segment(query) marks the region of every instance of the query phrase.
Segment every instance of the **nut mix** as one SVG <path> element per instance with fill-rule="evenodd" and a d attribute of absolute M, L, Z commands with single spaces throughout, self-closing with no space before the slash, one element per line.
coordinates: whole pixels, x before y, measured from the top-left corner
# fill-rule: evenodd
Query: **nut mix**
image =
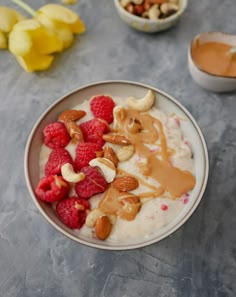
<path fill-rule="evenodd" d="M 120 3 L 123 8 L 130 13 L 137 16 L 152 20 L 163 19 L 164 19 L 176 13 L 179 9 L 179 5 L 178 0 L 120 0 Z"/>

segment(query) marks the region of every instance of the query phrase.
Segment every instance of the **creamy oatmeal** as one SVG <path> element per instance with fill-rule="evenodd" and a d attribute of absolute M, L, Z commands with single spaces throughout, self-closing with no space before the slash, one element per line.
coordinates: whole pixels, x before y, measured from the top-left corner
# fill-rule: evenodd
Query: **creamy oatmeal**
<path fill-rule="evenodd" d="M 127 175 L 135 178 L 138 182 L 138 187 L 126 193 L 123 197 L 133 200 L 132 205 L 128 203 L 123 203 L 123 209 L 120 209 L 120 201 L 124 198 L 120 196 L 122 191 L 111 192 L 112 197 L 109 197 L 109 189 L 104 193 L 95 195 L 89 199 L 91 205 L 91 209 L 98 209 L 102 215 L 108 216 L 112 223 L 112 229 L 110 234 L 106 240 L 114 242 L 136 241 L 142 238 L 146 239 L 159 230 L 166 226 L 176 218 L 183 210 L 188 200 L 189 194 L 195 185 L 194 168 L 194 161 L 191 149 L 190 144 L 185 138 L 181 130 L 181 121 L 176 114 L 167 115 L 153 106 L 144 111 L 145 105 L 140 107 L 135 105 L 132 105 L 134 101 L 130 100 L 130 106 L 128 100 L 121 98 L 112 97 L 116 105 L 114 112 L 114 120 L 111 125 L 111 134 L 114 136 L 123 136 L 130 142 L 124 146 L 119 143 L 107 141 L 103 147 L 110 146 L 120 158 L 116 171 L 116 177 Z M 90 237 L 95 237 L 94 226 L 87 221 L 80 230 L 73 231 L 77 234 Z M 86 101 L 72 108 L 74 109 L 86 111 L 86 116 L 79 120 L 79 124 L 93 118 L 87 101 Z M 41 151 L 40 158 L 40 164 L 41 176 L 44 176 L 44 167 L 51 150 L 43 144 Z M 75 153 L 76 144 L 71 141 L 66 148 L 74 159 Z M 133 150 L 127 160 L 122 159 L 121 148 L 124 148 L 126 155 L 130 148 Z M 137 211 L 132 217 L 126 217 L 127 213 Z M 72 196 L 75 194 L 73 186 L 69 195 Z M 113 204 L 109 204 L 111 199 Z"/>

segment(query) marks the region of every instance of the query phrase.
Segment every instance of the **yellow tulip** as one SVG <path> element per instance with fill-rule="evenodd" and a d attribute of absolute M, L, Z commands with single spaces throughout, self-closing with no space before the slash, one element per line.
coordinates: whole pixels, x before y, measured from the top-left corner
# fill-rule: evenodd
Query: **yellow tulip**
<path fill-rule="evenodd" d="M 12 29 L 14 25 L 25 18 L 25 17 L 15 10 L 4 6 L 0 6 L 0 48 L 2 49 L 6 49 L 7 47 L 8 39 L 8 35 L 9 33 Z"/>
<path fill-rule="evenodd" d="M 0 31 L 0 49 L 6 49 L 7 47 L 7 39 L 4 33 Z"/>
<path fill-rule="evenodd" d="M 35 14 L 35 18 L 44 26 L 54 31 L 59 37 L 63 44 L 63 49 L 68 48 L 72 43 L 74 39 L 74 34 L 80 34 L 85 32 L 85 25 L 76 13 L 69 9 L 61 5 L 55 4 L 47 4 L 39 9 Z"/>
<path fill-rule="evenodd" d="M 35 19 L 29 19 L 20 22 L 15 25 L 9 35 L 9 49 L 11 53 L 15 55 L 17 59 L 20 64 L 27 72 L 43 70 L 47 69 L 51 64 L 54 58 L 53 53 L 61 51 L 63 46 L 62 42 L 54 32 L 48 29 L 43 26 Z"/>

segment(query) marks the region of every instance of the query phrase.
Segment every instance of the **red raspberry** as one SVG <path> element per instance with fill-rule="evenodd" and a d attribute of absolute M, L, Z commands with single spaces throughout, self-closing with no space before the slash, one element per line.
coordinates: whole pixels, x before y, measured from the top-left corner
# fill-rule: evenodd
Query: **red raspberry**
<path fill-rule="evenodd" d="M 85 175 L 85 179 L 79 182 L 75 185 L 75 190 L 78 196 L 83 198 L 87 198 L 87 199 L 96 194 L 104 192 L 107 189 L 108 185 L 106 181 L 103 176 L 96 167 L 86 166 L 81 169 L 81 170 Z"/>
<path fill-rule="evenodd" d="M 82 199 L 75 197 L 71 197 L 63 200 L 57 203 L 56 207 L 56 211 L 61 221 L 67 226 L 73 229 L 79 229 L 84 225 L 86 218 L 87 214 L 86 213 L 86 209 L 90 209 L 90 205 L 88 201 L 84 199 Z"/>
<path fill-rule="evenodd" d="M 84 167 L 87 166 L 92 159 L 96 158 L 96 153 L 97 151 L 101 151 L 101 146 L 95 143 L 87 142 L 85 143 L 80 143 L 77 145 L 76 152 L 76 156 L 74 162 L 76 169 L 79 170 Z"/>
<path fill-rule="evenodd" d="M 61 173 L 61 168 L 63 164 L 68 163 L 73 164 L 73 161 L 71 156 L 67 150 L 63 148 L 59 148 L 52 150 L 50 154 L 47 162 L 45 165 L 45 175 L 60 175 Z"/>
<path fill-rule="evenodd" d="M 112 123 L 113 119 L 113 109 L 115 106 L 115 104 L 112 98 L 108 96 L 100 95 L 101 96 L 96 96 L 91 99 L 90 103 L 90 107 L 92 112 L 95 117 L 105 120 L 108 124 Z"/>
<path fill-rule="evenodd" d="M 106 133 L 110 131 L 109 125 L 104 121 L 100 119 L 96 118 L 85 122 L 80 125 L 85 141 L 88 142 L 98 143 L 101 147 L 103 146 L 105 142 L 102 137 L 104 133 Z"/>
<path fill-rule="evenodd" d="M 69 133 L 68 133 L 64 124 L 60 122 L 54 122 L 47 125 L 46 126 L 43 131 L 44 141 L 45 145 L 53 149 L 54 149 L 67 146 L 71 138 L 70 139 Z"/>
<path fill-rule="evenodd" d="M 51 175 L 49 176 L 43 177 L 39 182 L 35 190 L 35 193 L 38 199 L 48 202 L 54 202 L 63 199 L 68 194 L 70 187 L 68 183 L 60 176 L 55 175 Z"/>

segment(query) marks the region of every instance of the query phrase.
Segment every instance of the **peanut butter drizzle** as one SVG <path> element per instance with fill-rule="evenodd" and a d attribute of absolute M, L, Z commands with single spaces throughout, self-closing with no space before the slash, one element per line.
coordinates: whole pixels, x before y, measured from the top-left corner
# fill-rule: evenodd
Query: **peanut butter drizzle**
<path fill-rule="evenodd" d="M 161 187 L 157 188 L 158 190 L 159 191 L 151 192 L 145 192 L 138 195 L 138 196 L 140 199 L 143 198 L 155 198 L 160 196 L 164 193 L 164 189 Z"/>
<path fill-rule="evenodd" d="M 180 169 L 173 166 L 170 162 L 168 156 L 168 149 L 165 135 L 162 124 L 159 120 L 146 113 L 141 113 L 135 110 L 127 109 L 127 115 L 124 120 L 120 120 L 120 124 L 119 133 L 120 133 L 129 139 L 131 143 L 135 146 L 135 150 L 138 155 L 147 160 L 146 164 L 147 170 L 145 170 L 145 175 L 150 176 L 158 181 L 163 189 L 167 191 L 174 197 L 180 197 L 185 193 L 193 189 L 195 185 L 196 181 L 194 176 L 190 172 L 184 171 Z M 133 118 L 138 119 L 141 124 L 143 128 L 141 132 L 133 134 L 127 131 L 126 127 L 132 117 Z M 149 151 L 151 150 L 144 144 L 153 144 L 158 140 L 160 141 L 161 153 L 161 159 L 159 159 Z M 158 131 L 156 128 L 157 125 Z"/>

